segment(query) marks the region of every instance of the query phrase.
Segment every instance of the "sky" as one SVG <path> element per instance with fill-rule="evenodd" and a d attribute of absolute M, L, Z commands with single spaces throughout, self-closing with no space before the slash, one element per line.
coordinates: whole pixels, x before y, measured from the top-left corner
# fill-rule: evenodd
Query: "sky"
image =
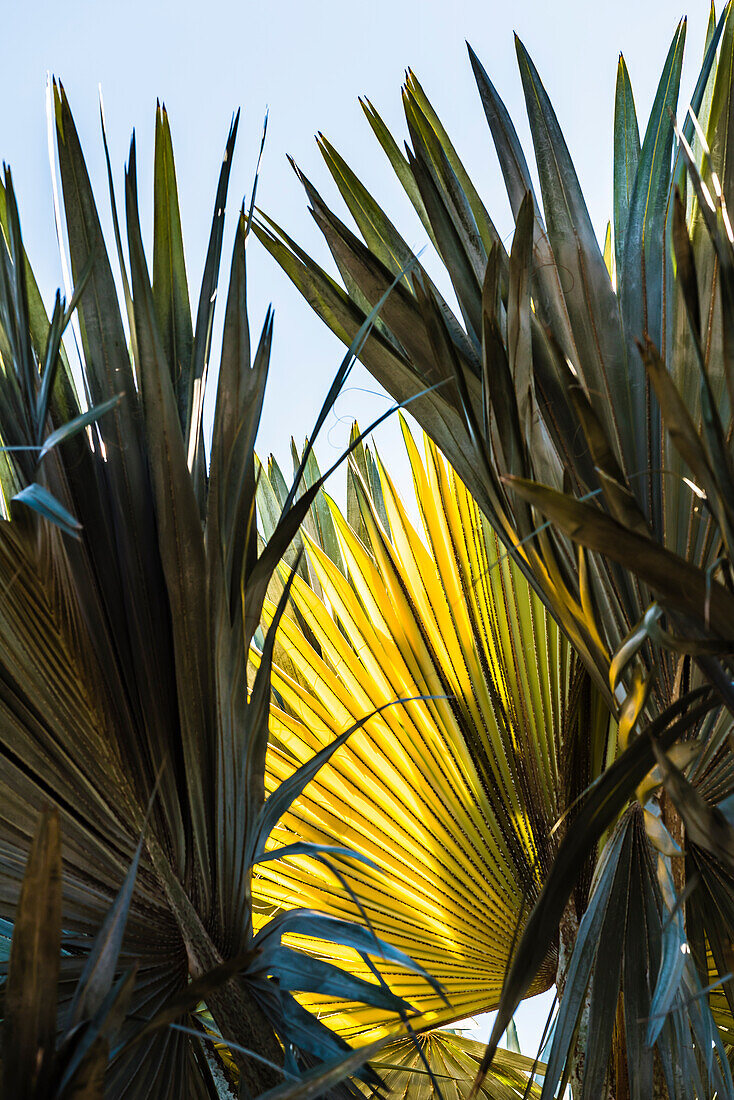
<path fill-rule="evenodd" d="M 61 278 L 54 226 L 45 111 L 45 83 L 49 71 L 63 80 L 82 141 L 105 228 L 111 230 L 99 121 L 98 86 L 102 87 L 111 156 L 120 200 L 131 129 L 136 128 L 143 228 L 152 226 L 152 158 L 156 98 L 166 102 L 173 135 L 192 303 L 196 301 L 211 220 L 216 182 L 232 111 L 243 110 L 231 181 L 229 232 L 225 240 L 222 282 L 226 285 L 235 211 L 250 191 L 265 110 L 270 110 L 257 203 L 326 267 L 329 258 L 285 154 L 291 154 L 326 198 L 340 208 L 313 139 L 322 130 L 382 205 L 415 251 L 426 245 L 425 234 L 393 176 L 357 102 L 360 95 L 369 97 L 401 142 L 404 132 L 399 91 L 406 67 L 413 68 L 458 149 L 500 232 L 511 236 L 512 223 L 496 159 L 465 49 L 469 40 L 504 100 L 532 160 L 513 40 L 516 31 L 536 63 L 564 131 L 597 232 L 602 236 L 611 212 L 613 98 L 618 55 L 622 50 L 630 73 L 642 129 L 677 20 L 689 15 L 683 94 L 690 94 L 702 53 L 709 5 L 705 0 L 688 0 L 687 9 L 670 0 L 625 0 L 590 5 L 587 0 L 523 0 L 518 5 L 481 0 L 372 0 L 367 4 L 346 0 L 259 0 L 211 0 L 35 1 L 0 0 L 3 22 L 3 63 L 0 67 L 0 157 L 12 167 L 26 246 L 43 293 L 49 303 Z M 275 334 L 271 375 L 259 440 L 261 457 L 272 451 L 287 466 L 289 438 L 307 435 L 345 350 L 312 312 L 256 240 L 248 244 L 248 280 L 251 328 L 258 332 L 269 302 L 275 306 Z M 355 415 L 363 426 L 389 405 L 365 371 L 357 367 L 326 426 L 317 452 L 324 467 L 341 453 Z M 407 470 L 395 423 L 388 423 L 378 433 L 376 445 L 400 484 L 407 484 Z M 539 997 L 526 1008 L 518 1024 L 522 1048 L 531 1051 L 544 1025 L 549 1002 Z M 428 249 L 424 262 L 448 297 L 451 293 Z M 478 1034 L 486 1039 L 487 1021 L 480 1021 Z"/>
<path fill-rule="evenodd" d="M 506 103 L 529 152 L 530 146 L 512 31 L 516 31 L 533 58 L 553 102 L 573 156 L 595 226 L 602 235 L 611 210 L 613 96 L 618 53 L 622 49 L 630 71 L 640 118 L 645 120 L 671 36 L 684 10 L 668 0 L 624 0 L 591 6 L 579 0 L 527 0 L 515 5 L 482 0 L 372 0 L 368 5 L 342 0 L 207 1 L 172 0 L 69 0 L 65 2 L 3 0 L 4 60 L 0 72 L 0 156 L 13 168 L 27 250 L 48 301 L 61 280 L 53 217 L 45 111 L 45 75 L 52 72 L 63 80 L 83 143 L 105 227 L 111 227 L 99 123 L 98 86 L 102 88 L 119 204 L 131 130 L 136 128 L 143 227 L 151 226 L 154 113 L 158 96 L 167 104 L 173 134 L 192 302 L 196 301 L 211 220 L 214 191 L 231 114 L 239 106 L 243 111 L 231 182 L 229 231 L 223 254 L 223 281 L 227 277 L 235 210 L 250 190 L 265 109 L 269 107 L 269 128 L 257 199 L 262 208 L 326 266 L 330 259 L 285 154 L 290 154 L 326 197 L 341 208 L 313 136 L 323 130 L 417 250 L 427 241 L 362 113 L 357 96 L 369 96 L 401 142 L 404 132 L 399 91 L 406 67 L 413 68 L 454 141 L 501 233 L 511 235 L 512 223 L 496 159 L 467 58 L 465 39 L 473 46 Z M 344 351 L 256 241 L 248 248 L 250 324 L 258 333 L 269 302 L 276 310 L 272 374 L 260 435 L 260 454 L 272 451 L 287 465 L 289 437 L 307 435 Z M 339 455 L 355 415 L 364 424 L 388 407 L 366 372 L 358 368 L 325 427 L 318 453 L 324 465 Z M 691 85 L 702 51 L 708 8 L 707 0 L 689 0 L 687 88 Z M 406 470 L 395 424 L 386 425 L 376 443 L 400 479 Z M 423 260 L 449 298 L 452 293 L 428 249 Z"/>

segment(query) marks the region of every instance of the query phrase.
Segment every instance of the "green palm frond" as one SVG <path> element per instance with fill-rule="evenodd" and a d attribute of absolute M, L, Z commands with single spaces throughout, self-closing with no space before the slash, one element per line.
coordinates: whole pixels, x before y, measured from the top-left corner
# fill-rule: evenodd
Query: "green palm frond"
<path fill-rule="evenodd" d="M 111 1045 L 124 1018 L 132 990 L 135 970 L 130 970 L 113 986 L 117 944 L 108 927 L 116 922 L 124 929 L 127 892 L 123 889 L 92 949 L 98 965 L 85 971 L 74 994 L 74 1012 L 66 1030 L 58 1038 L 56 1013 L 62 937 L 62 865 L 58 812 L 47 812 L 42 816 L 29 855 L 13 929 L 8 982 L 3 991 L 3 1038 L 0 1074 L 3 1095 L 26 1100 L 44 1100 L 62 1094 L 74 1100 L 103 1100 L 105 1075 Z"/>
<path fill-rule="evenodd" d="M 661 892 L 654 861 L 675 847 L 658 804 L 661 780 L 650 745 L 639 739 L 634 773 L 625 773 L 625 755 L 605 777 L 608 787 L 621 768 L 622 782 L 601 800 L 602 817 L 594 811 L 593 789 L 615 754 L 616 733 L 607 706 L 547 611 L 499 543 L 460 480 L 429 441 L 422 460 L 404 423 L 422 529 L 419 537 L 388 475 L 367 447 L 357 449 L 350 474 L 351 523 L 327 497 L 341 568 L 313 538 L 307 538 L 310 583 L 300 575 L 294 579 L 291 611 L 282 620 L 273 684 L 276 692 L 269 782 L 276 786 L 361 712 L 375 709 L 385 697 L 445 692 L 451 698 L 431 701 L 431 721 L 418 723 L 408 708 L 393 707 L 340 750 L 274 831 L 272 852 L 256 883 L 259 900 L 278 907 L 324 903 L 332 913 L 360 918 L 378 935 L 401 947 L 440 979 L 448 1004 L 396 968 L 380 968 L 391 986 L 422 1012 L 413 1025 L 422 1030 L 497 1006 L 526 915 L 540 898 L 560 897 L 562 914 L 533 927 L 537 945 L 522 996 L 556 984 L 574 992 L 562 999 L 546 1095 L 552 1095 L 573 1052 L 579 1013 L 593 1011 L 594 1055 L 588 1062 L 589 1082 L 604 1080 L 611 1043 L 627 1047 L 627 1060 L 638 1067 L 642 1093 L 656 1045 L 663 1065 L 688 1064 L 691 1050 L 704 1050 L 712 1025 L 710 1015 L 686 1015 L 701 986 L 691 958 L 686 956 L 685 987 L 664 986 L 662 960 L 687 942 L 680 921 L 669 927 L 670 893 Z M 321 996 L 304 1000 L 338 1031 L 356 1043 L 387 1032 L 391 1016 Z M 688 743 L 670 751 L 700 792 L 717 801 L 732 783 L 731 758 L 718 751 L 708 766 L 690 767 L 698 752 Z M 556 856 L 571 843 L 575 849 L 568 893 L 557 893 Z M 354 974 L 371 974 L 352 951 L 328 955 Z M 710 1067 L 712 1087 L 727 1088 L 722 1049 Z M 719 723 L 714 709 L 699 736 L 714 744 Z M 260 488 L 277 498 L 281 476 L 270 460 L 270 480 Z M 620 1026 L 614 1025 L 620 983 L 629 1009 Z M 657 735 L 667 747 L 682 730 L 662 725 Z M 304 937 L 298 943 L 323 957 L 322 948 Z M 574 937 L 589 945 L 576 961 Z M 660 1016 L 661 1027 L 648 1032 L 650 1016 Z M 596 858 L 593 894 L 588 894 L 590 870 Z M 561 942 L 551 934 L 562 920 Z M 356 864 L 344 845 L 364 858 Z"/>
<path fill-rule="evenodd" d="M 77 133 L 64 90 L 54 85 L 57 143 L 72 275 L 77 288 L 68 309 L 59 297 L 49 323 L 24 253 L 11 177 L 7 173 L 0 208 L 0 432 L 4 512 L 0 529 L 0 918 L 13 921 L 27 853 L 43 807 L 57 806 L 63 841 L 63 952 L 58 999 L 45 1006 L 62 1031 L 75 1019 L 75 993 L 106 913 L 124 881 L 147 820 L 115 975 L 136 967 L 128 1014 L 104 1080 L 108 1097 L 209 1099 L 223 1063 L 203 1050 L 194 1010 L 203 1000 L 230 1048 L 242 1087 L 257 1095 L 306 1074 L 305 1090 L 359 1071 L 359 1056 L 294 999 L 299 990 L 366 1000 L 397 1016 L 409 1007 L 385 986 L 360 980 L 283 943 L 292 927 L 411 969 L 406 954 L 366 936 L 364 928 L 315 911 L 272 918 L 253 929 L 252 868 L 294 792 L 286 786 L 268 799 L 263 776 L 269 730 L 270 667 L 277 626 L 289 594 L 271 614 L 258 672 L 248 693 L 246 663 L 271 577 L 321 485 L 295 477 L 292 500 L 278 511 L 268 543 L 257 547 L 255 442 L 270 358 L 273 316 L 269 311 L 259 341 L 251 344 L 245 300 L 245 244 L 249 226 L 243 210 L 236 229 L 218 372 L 209 362 L 224 226 L 224 211 L 237 127 L 234 118 L 225 149 L 195 322 L 190 312 L 170 130 L 164 108 L 157 111 L 155 149 L 153 276 L 151 283 L 139 224 L 134 140 L 124 182 L 129 273 L 111 189 L 129 341 Z M 71 310 L 77 310 L 85 413 L 76 396 L 61 333 Z M 216 388 L 216 407 L 207 462 L 202 418 L 208 379 Z M 329 749 L 295 776 L 299 791 L 329 758 Z M 348 352 L 330 400 L 354 357 Z"/>
<path fill-rule="evenodd" d="M 674 446 L 662 428 L 661 411 L 636 342 L 648 335 L 662 351 L 695 422 L 701 414 L 701 392 L 681 295 L 673 292 L 671 247 L 674 186 L 684 184 L 682 155 L 671 162 L 685 23 L 673 38 L 641 146 L 627 69 L 620 60 L 615 122 L 615 270 L 610 274 L 594 234 L 567 147 L 537 72 L 520 42 L 517 51 L 540 178 L 542 206 L 534 194 L 524 154 L 505 106 L 474 53 L 471 60 L 517 225 L 509 255 L 418 79 L 410 72 L 402 95 L 411 145 L 404 157 L 373 106 L 363 102 L 365 113 L 447 269 L 460 307 L 461 320 L 454 316 L 419 263 L 397 289 L 360 358 L 393 395 L 401 399 L 443 382 L 410 405 L 414 415 L 441 448 L 607 693 L 609 662 L 624 636 L 640 620 L 656 586 L 631 581 L 623 569 L 598 554 L 601 537 L 582 565 L 569 541 L 552 529 L 536 534 L 537 518 L 503 479 L 522 476 L 562 490 L 564 482 L 644 540 L 653 537 L 705 569 L 716 557 L 716 542 Z M 319 145 L 333 177 L 364 238 L 365 245 L 331 211 L 310 182 L 301 174 L 316 222 L 323 231 L 349 293 L 345 292 L 268 218 L 255 224 L 257 235 L 335 332 L 348 342 L 366 307 L 413 256 L 396 229 L 326 138 Z M 729 4 L 712 34 L 693 100 L 693 111 L 701 111 L 707 89 L 709 143 L 718 179 L 727 179 L 726 123 L 734 22 Z M 691 215 L 707 299 L 701 302 L 701 316 L 710 318 L 706 355 L 716 355 L 723 341 L 715 280 L 710 273 L 718 262 L 695 200 Z M 659 654 L 656 696 L 662 706 L 673 697 L 677 662 Z M 725 375 L 717 370 L 711 381 L 714 403 L 727 400 Z M 694 141 L 693 120 L 687 117 L 682 132 Z"/>
<path fill-rule="evenodd" d="M 658 939 L 645 990 L 632 991 L 632 976 L 615 961 L 636 929 L 620 908 L 620 927 L 601 915 L 594 968 L 573 954 L 574 988 L 566 1037 L 553 1040 L 561 1068 L 574 1064 L 575 1027 L 590 1025 L 583 1095 L 592 1095 L 609 1071 L 609 1051 L 626 1043 L 633 1096 L 646 1095 L 634 1068 L 649 1061 L 648 1033 L 639 1025 L 617 1026 L 615 1012 L 631 995 L 667 1020 L 656 1036 L 663 1074 L 695 1049 L 698 1078 L 681 1095 L 707 1095 L 718 1088 L 710 1055 L 708 1001 L 690 993 L 719 978 L 733 1002 L 732 983 L 721 950 L 712 965 L 706 943 L 732 941 L 727 858 L 733 837 L 713 807 L 731 795 L 731 624 L 734 619 L 730 542 L 733 307 L 731 246 L 727 218 L 733 203 L 730 136 L 734 45 L 734 7 L 728 2 L 717 22 L 713 15 L 689 113 L 675 133 L 686 24 L 676 28 L 641 139 L 627 67 L 620 58 L 615 102 L 613 223 L 603 250 L 596 238 L 567 145 L 539 75 L 521 42 L 515 43 L 541 190 L 538 196 L 510 114 L 474 52 L 470 59 L 516 222 L 508 252 L 421 84 L 411 72 L 402 93 L 409 141 L 404 154 L 369 101 L 364 112 L 449 276 L 460 312 L 455 316 L 420 264 L 398 284 L 360 358 L 398 400 L 418 394 L 410 410 L 456 470 L 501 541 L 584 663 L 619 725 L 617 760 L 578 808 L 587 836 L 568 828 L 509 972 L 492 1046 L 544 961 L 587 859 L 594 860 L 597 914 L 610 912 L 599 893 L 602 865 L 608 868 L 609 898 L 622 898 L 621 880 L 641 881 Z M 312 306 L 346 342 L 370 305 L 412 257 L 398 230 L 326 138 L 320 138 L 321 153 L 362 237 L 352 233 L 300 171 L 312 213 L 333 255 L 343 288 L 270 219 L 262 216 L 255 231 Z M 701 867 L 711 886 L 692 891 L 682 908 L 692 923 L 691 944 L 697 967 L 655 972 L 675 922 L 663 915 L 676 904 L 645 865 L 657 859 L 663 880 L 674 869 L 675 894 Z M 655 760 L 653 735 L 667 752 L 689 754 L 680 771 L 660 758 L 657 790 L 648 775 Z M 678 869 L 668 826 L 691 852 L 686 874 Z M 678 739 L 694 742 L 693 761 L 688 747 L 670 749 Z M 645 844 L 630 839 L 638 826 L 646 832 Z"/>
<path fill-rule="evenodd" d="M 8 979 L 2 990 L 3 1039 L 0 1072 L 2 1095 L 23 1100 L 50 1100 L 61 1095 L 72 1100 L 105 1100 L 108 1065 L 119 1044 L 119 1035 L 128 1014 L 136 979 L 136 963 L 119 973 L 120 955 L 142 847 L 141 840 L 122 885 L 94 939 L 73 992 L 65 1024 L 57 1034 L 58 985 L 61 977 L 68 987 L 69 942 L 62 930 L 62 858 L 58 810 L 44 811 L 31 846 L 13 926 L 10 946 Z M 149 1030 L 167 1026 L 166 1009 L 145 1026 Z M 128 1020 L 128 1045 L 136 1043 L 135 1026 Z M 195 982 L 188 988 L 192 1007 L 198 999 Z M 62 942 L 67 942 L 62 958 Z"/>

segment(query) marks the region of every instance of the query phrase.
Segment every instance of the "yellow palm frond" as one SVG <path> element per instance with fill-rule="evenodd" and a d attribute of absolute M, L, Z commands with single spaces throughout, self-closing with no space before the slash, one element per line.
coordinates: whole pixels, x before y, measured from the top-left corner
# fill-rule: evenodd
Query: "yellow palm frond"
<path fill-rule="evenodd" d="M 274 669 L 268 780 L 272 789 L 352 724 L 394 700 L 405 700 L 370 718 L 326 764 L 273 833 L 273 847 L 300 842 L 348 847 L 376 865 L 331 857 L 325 863 L 304 854 L 265 863 L 255 885 L 262 905 L 317 907 L 338 916 L 367 920 L 377 935 L 405 951 L 444 985 L 447 1004 L 417 974 L 383 968 L 384 979 L 420 1012 L 419 1027 L 433 1026 L 492 1008 L 498 999 L 519 921 L 532 905 L 556 845 L 551 830 L 588 779 L 589 745 L 605 745 L 609 717 L 562 633 L 484 521 L 465 487 L 429 441 L 423 459 L 404 424 L 422 531 L 416 529 L 387 472 L 366 452 L 350 472 L 362 539 L 332 501 L 327 501 L 339 547 L 339 564 L 313 539 L 307 539 L 312 588 L 301 574 L 293 581 L 291 613 L 283 618 L 279 636 L 284 668 Z M 362 1041 L 386 1031 L 395 1020 L 379 1010 L 329 1001 L 314 994 L 303 1000 L 346 1037 Z M 370 980 L 370 970 L 355 953 L 343 948 L 328 956 Z M 531 991 L 538 992 L 554 982 L 556 962 L 551 956 Z M 584 754 L 574 751 L 583 709 Z M 380 481 L 363 475 L 368 461 Z"/>
<path fill-rule="evenodd" d="M 540 1088 L 534 1083 L 527 1087 L 532 1073 L 542 1075 L 545 1066 L 541 1063 L 536 1065 L 532 1059 L 516 1052 L 502 1049 L 498 1050 L 490 1070 L 474 1094 L 474 1084 L 486 1048 L 484 1044 L 467 1038 L 450 1030 L 436 1029 L 416 1038 L 404 1038 L 387 1045 L 372 1064 L 384 1081 L 386 1093 L 394 1100 L 433 1100 L 438 1097 L 437 1084 L 444 1100 L 469 1100 L 475 1095 L 481 1100 L 531 1100 L 540 1096 Z M 426 1068 L 427 1063 L 433 1080 Z"/>

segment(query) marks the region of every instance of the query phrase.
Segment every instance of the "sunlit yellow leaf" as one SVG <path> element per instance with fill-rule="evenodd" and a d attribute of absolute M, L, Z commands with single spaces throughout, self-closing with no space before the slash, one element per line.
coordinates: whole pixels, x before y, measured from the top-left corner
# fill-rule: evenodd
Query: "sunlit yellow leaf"
<path fill-rule="evenodd" d="M 318 591 L 297 576 L 292 588 L 292 611 L 283 618 L 278 642 L 288 666 L 272 672 L 277 701 L 272 710 L 267 782 L 272 789 L 351 724 L 391 701 L 429 695 L 441 698 L 399 703 L 368 719 L 320 772 L 272 834 L 272 848 L 302 840 L 321 845 L 344 845 L 373 860 L 378 870 L 344 857 L 331 866 L 305 855 L 262 864 L 255 886 L 261 905 L 312 907 L 369 921 L 377 935 L 403 949 L 444 985 L 448 1005 L 417 975 L 384 966 L 384 978 L 420 1012 L 420 1028 L 462 1018 L 496 1005 L 517 928 L 533 903 L 558 839 L 551 829 L 591 777 L 574 773 L 575 699 L 590 683 L 559 629 L 482 518 L 473 499 L 433 445 L 427 442 L 423 459 L 404 424 L 421 528 L 415 528 L 413 503 L 402 499 L 386 470 L 377 461 L 382 513 L 355 463 L 350 474 L 359 509 L 360 539 L 333 501 L 328 501 L 339 545 L 339 565 L 315 541 L 305 540 Z M 311 995 L 302 999 L 333 1027 L 361 1043 L 395 1023 L 385 1012 Z M 327 957 L 370 979 L 369 971 L 354 951 L 335 948 Z M 556 960 L 550 955 L 532 990 L 546 989 L 555 979 Z M 607 709 L 596 706 L 593 711 L 606 737 Z M 323 946 L 300 939 L 299 946 L 323 953 Z"/>

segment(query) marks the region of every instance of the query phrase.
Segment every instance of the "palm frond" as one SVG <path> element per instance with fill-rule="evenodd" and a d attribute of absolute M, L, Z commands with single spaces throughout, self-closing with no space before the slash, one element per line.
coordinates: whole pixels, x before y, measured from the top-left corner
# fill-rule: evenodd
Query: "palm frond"
<path fill-rule="evenodd" d="M 249 224 L 242 211 L 235 236 L 218 373 L 209 364 L 228 184 L 238 123 L 235 116 L 226 142 L 195 323 L 190 314 L 170 130 L 164 108 L 157 112 L 155 156 L 153 278 L 151 283 L 139 222 L 134 139 L 124 180 L 129 272 L 111 187 L 129 340 L 80 144 L 64 89 L 52 89 L 74 295 L 67 308 L 59 297 L 49 322 L 26 263 L 11 176 L 6 175 L 0 210 L 0 432 L 4 510 L 0 537 L 0 917 L 13 921 L 27 853 L 43 807 L 57 806 L 63 840 L 63 947 L 58 995 L 45 1006 L 63 1030 L 79 1020 L 78 982 L 97 969 L 95 939 L 134 859 L 137 873 L 128 890 L 126 928 L 106 929 L 115 945 L 114 979 L 136 967 L 128 1012 L 104 1080 L 109 1097 L 211 1098 L 222 1060 L 202 1047 L 194 1011 L 203 1000 L 228 1041 L 242 1087 L 256 1094 L 283 1086 L 287 1049 L 291 1077 L 326 1069 L 329 1084 L 358 1069 L 359 1057 L 293 998 L 298 991 L 364 998 L 396 1016 L 409 1007 L 383 984 L 360 980 L 281 942 L 289 926 L 276 919 L 253 928 L 252 869 L 276 817 L 289 806 L 285 788 L 274 811 L 265 787 L 272 650 L 288 587 L 264 637 L 260 667 L 248 692 L 247 659 L 270 579 L 322 484 L 313 480 L 298 499 L 302 470 L 266 544 L 257 547 L 255 445 L 273 337 L 271 312 L 253 351 L 246 314 L 245 247 Z M 310 935 L 422 973 L 407 956 L 386 943 L 366 942 L 361 926 L 332 920 L 316 910 L 292 915 Z M 61 339 L 68 311 L 78 313 L 83 389 L 91 410 L 80 407 Z M 216 385 L 216 406 L 208 464 L 202 417 L 207 382 Z M 322 414 L 322 422 L 355 356 L 350 348 Z M 328 759 L 327 752 L 296 777 L 299 791 Z"/>
<path fill-rule="evenodd" d="M 619 724 L 619 737 L 606 762 L 614 767 L 585 798 L 577 820 L 600 825 L 586 838 L 571 821 L 533 914 L 528 920 L 504 988 L 493 1049 L 519 999 L 543 969 L 549 944 L 568 931 L 568 953 L 558 975 L 576 966 L 574 992 L 581 1016 L 570 1015 L 568 1042 L 553 1040 L 553 1086 L 581 1066 L 583 1095 L 595 1095 L 611 1070 L 610 1050 L 627 1051 L 631 1075 L 648 1059 L 653 1037 L 628 1034 L 614 1012 L 635 991 L 615 968 L 621 950 L 615 918 L 601 918 L 595 974 L 571 950 L 584 922 L 583 905 L 569 923 L 567 907 L 588 859 L 596 863 L 595 887 L 632 800 L 641 806 L 647 842 L 629 847 L 629 879 L 643 877 L 644 862 L 656 848 L 680 895 L 693 872 L 712 881 L 685 895 L 682 906 L 697 928 L 697 981 L 703 990 L 713 981 L 731 982 L 722 955 L 709 973 L 708 936 L 723 944 L 728 932 L 725 878 L 729 837 L 714 807 L 731 794 L 731 554 L 733 339 L 731 119 L 734 8 L 730 2 L 711 25 L 688 113 L 678 131 L 676 120 L 686 22 L 675 29 L 641 141 L 629 73 L 621 60 L 616 90 L 613 234 L 602 249 L 596 239 L 568 147 L 538 72 L 521 42 L 515 42 L 540 186 L 536 196 L 524 151 L 500 96 L 473 50 L 469 54 L 516 224 L 508 254 L 447 133 L 413 73 L 402 89 L 409 143 L 404 156 L 373 105 L 364 103 L 365 114 L 450 277 L 460 312 L 454 315 L 420 266 L 405 280 L 360 358 L 393 397 L 421 394 L 413 408 L 417 420 L 450 461 L 499 539 L 572 645 Z M 316 311 L 345 340 L 408 251 L 390 219 L 327 140 L 320 139 L 321 152 L 364 240 L 358 239 L 299 171 L 315 221 L 324 234 L 345 290 L 269 218 L 262 218 L 255 231 Z M 725 1065 L 708 1040 L 709 998 L 691 995 L 692 970 L 678 966 L 663 999 L 666 1021 L 656 1035 L 663 1075 L 684 1056 L 675 1044 L 697 1051 L 688 1096 L 728 1086 L 710 1077 Z M 681 783 L 663 754 L 657 780 L 668 776 L 663 796 L 651 771 L 654 737 L 666 733 L 667 751 L 681 737 L 697 746 Z M 672 833 L 695 848 L 685 875 L 675 860 Z M 571 1039 L 578 1024 L 590 1044 L 578 1060 Z M 621 840 L 614 867 L 626 866 L 628 847 Z M 654 933 L 663 956 L 665 917 Z"/>
<path fill-rule="evenodd" d="M 372 1064 L 382 1077 L 390 1096 L 407 1100 L 419 1094 L 430 1098 L 440 1095 L 465 1100 L 475 1095 L 488 1100 L 517 1100 L 540 1097 L 540 1086 L 532 1080 L 535 1075 L 542 1077 L 544 1065 L 513 1051 L 499 1050 L 490 1076 L 485 1077 L 475 1093 L 474 1088 L 485 1045 L 447 1029 L 435 1029 L 417 1037 L 417 1041 L 402 1039 L 386 1046 Z M 433 1076 L 433 1080 L 428 1079 L 429 1071 Z"/>
<path fill-rule="evenodd" d="M 428 440 L 423 460 L 403 421 L 422 529 L 419 534 L 385 469 L 366 447 L 357 451 L 349 476 L 364 541 L 332 501 L 325 497 L 339 549 L 336 562 L 315 539 L 305 536 L 313 588 L 300 574 L 292 578 L 292 607 L 281 619 L 278 659 L 283 667 L 274 667 L 273 741 L 268 756 L 268 783 L 274 789 L 344 728 L 393 699 L 434 696 L 429 702 L 396 705 L 375 716 L 332 757 L 272 833 L 272 854 L 284 856 L 264 864 L 256 885 L 259 900 L 280 906 L 324 904 L 334 915 L 361 917 L 381 937 L 402 948 L 440 982 L 449 1003 L 399 969 L 382 970 L 389 985 L 420 1011 L 419 1028 L 494 1008 L 513 949 L 517 927 L 538 895 L 561 834 L 552 829 L 603 766 L 613 737 L 607 709 L 551 616 L 483 519 L 466 488 Z M 310 1001 L 339 1032 L 356 1038 L 384 1032 L 391 1020 L 385 1013 L 320 998 Z M 552 946 L 532 988 L 535 993 L 555 982 L 556 954 Z M 355 972 L 369 973 L 353 953 L 341 952 L 336 958 Z M 364 861 L 327 854 L 337 845 L 346 845 Z M 316 846 L 312 853 L 286 850 L 296 843 Z"/>

